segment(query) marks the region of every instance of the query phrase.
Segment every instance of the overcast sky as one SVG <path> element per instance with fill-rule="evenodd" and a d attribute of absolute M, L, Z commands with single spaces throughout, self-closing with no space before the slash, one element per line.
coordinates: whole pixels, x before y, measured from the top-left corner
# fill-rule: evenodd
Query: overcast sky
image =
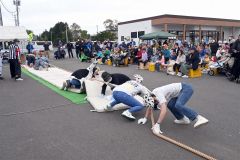
<path fill-rule="evenodd" d="M 229 0 L 224 2 L 216 0 L 167 0 L 117 0 L 21 0 L 20 13 L 20 25 L 32 30 L 37 34 L 42 33 L 46 28 L 47 30 L 58 22 L 62 21 L 71 24 L 74 22 L 80 25 L 82 29 L 86 29 L 89 33 L 94 34 L 97 32 L 97 24 L 99 27 L 99 31 L 104 30 L 103 21 L 109 18 L 118 20 L 119 22 L 160 15 L 165 14 L 173 14 L 180 15 L 195 16 L 219 18 L 236 19 L 240 20 L 239 8 L 239 4 L 238 0 Z M 2 7 L 3 20 L 4 26 L 14 25 L 14 17 L 10 14 Z M 9 10 L 14 11 L 15 9 L 12 0 L 1 0 Z"/>

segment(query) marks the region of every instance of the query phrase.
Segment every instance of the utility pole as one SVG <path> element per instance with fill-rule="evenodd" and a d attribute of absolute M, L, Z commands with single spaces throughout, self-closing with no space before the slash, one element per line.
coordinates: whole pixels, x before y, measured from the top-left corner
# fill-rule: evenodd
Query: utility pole
<path fill-rule="evenodd" d="M 17 26 L 17 20 L 16 15 L 13 15 L 14 17 L 15 26 Z"/>
<path fill-rule="evenodd" d="M 98 33 L 98 25 L 96 25 L 97 29 L 97 35 Z"/>
<path fill-rule="evenodd" d="M 19 24 L 19 12 L 20 0 L 13 0 L 13 4 L 16 5 L 16 11 L 17 14 L 16 17 L 17 15 L 16 19 L 17 17 L 16 22 L 16 26 L 19 26 L 20 22 Z"/>
<path fill-rule="evenodd" d="M 66 34 L 66 43 L 68 43 L 68 38 L 67 29 L 67 25 L 66 28 L 66 32 L 65 30 Z"/>
<path fill-rule="evenodd" d="M 0 26 L 3 26 L 2 14 L 1 9 L 1 4 L 0 6 Z"/>
<path fill-rule="evenodd" d="M 52 41 L 52 30 L 51 32 L 51 43 Z"/>

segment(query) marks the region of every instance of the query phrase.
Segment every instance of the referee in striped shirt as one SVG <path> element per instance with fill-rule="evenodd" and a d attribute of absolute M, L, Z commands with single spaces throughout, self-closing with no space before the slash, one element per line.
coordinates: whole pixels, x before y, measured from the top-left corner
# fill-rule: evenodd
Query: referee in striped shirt
<path fill-rule="evenodd" d="M 20 49 L 18 45 L 19 41 L 18 39 L 14 39 L 12 44 L 9 47 L 9 58 L 10 68 L 11 78 L 15 78 L 15 80 L 20 81 L 24 79 L 21 78 L 21 74 L 20 57 Z"/>

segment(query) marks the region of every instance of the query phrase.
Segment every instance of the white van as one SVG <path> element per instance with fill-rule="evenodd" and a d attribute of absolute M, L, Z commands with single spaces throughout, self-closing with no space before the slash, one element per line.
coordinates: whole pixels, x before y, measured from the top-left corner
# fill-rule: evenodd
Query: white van
<path fill-rule="evenodd" d="M 39 51 L 37 52 L 41 51 L 44 51 L 44 49 L 43 45 L 45 44 L 45 41 L 34 41 L 30 42 L 32 43 L 34 50 L 35 51 Z M 48 42 L 50 51 L 53 51 L 53 48 L 52 41 L 46 41 Z"/>

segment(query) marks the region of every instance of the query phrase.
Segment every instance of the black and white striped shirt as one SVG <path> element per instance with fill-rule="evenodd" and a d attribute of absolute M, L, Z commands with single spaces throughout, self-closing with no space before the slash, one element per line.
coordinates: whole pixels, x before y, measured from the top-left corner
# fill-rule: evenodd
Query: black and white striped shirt
<path fill-rule="evenodd" d="M 11 44 L 9 47 L 9 59 L 15 59 L 19 58 L 19 54 L 17 58 L 17 55 L 16 50 L 20 48 L 16 45 L 15 44 Z"/>

